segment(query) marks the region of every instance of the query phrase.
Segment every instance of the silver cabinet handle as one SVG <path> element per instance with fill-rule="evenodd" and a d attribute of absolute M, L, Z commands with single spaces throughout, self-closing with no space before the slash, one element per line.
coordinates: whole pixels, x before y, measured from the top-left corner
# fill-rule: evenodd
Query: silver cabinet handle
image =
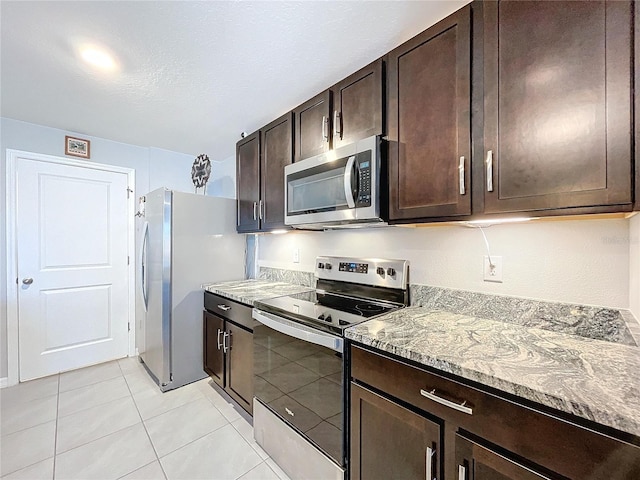
<path fill-rule="evenodd" d="M 437 480 L 433 472 L 433 458 L 436 452 L 436 450 L 430 447 L 426 447 L 426 480 Z"/>
<path fill-rule="evenodd" d="M 230 333 L 228 332 L 224 332 L 223 335 L 223 353 L 226 353 L 230 347 L 230 343 L 229 341 L 229 345 L 227 345 L 227 339 L 230 338 Z"/>
<path fill-rule="evenodd" d="M 493 192 L 493 154 L 492 150 L 487 150 L 486 165 L 487 187 L 488 192 Z"/>
<path fill-rule="evenodd" d="M 257 202 L 253 202 L 253 219 L 254 221 L 257 220 Z"/>
<path fill-rule="evenodd" d="M 473 414 L 472 408 L 466 405 L 466 400 L 459 403 L 454 402 L 450 400 L 443 398 L 435 394 L 435 389 L 428 391 L 421 389 L 420 394 L 425 397 L 436 402 L 464 413 L 471 415 Z"/>
<path fill-rule="evenodd" d="M 258 208 L 259 216 L 260 220 L 263 220 L 264 216 L 264 204 L 263 200 L 260 200 L 259 203 L 259 210 Z"/>
<path fill-rule="evenodd" d="M 327 143 L 329 140 L 329 135 L 328 128 L 329 120 L 327 116 L 323 115 L 322 120 L 322 134 L 323 138 Z"/>
<path fill-rule="evenodd" d="M 339 113 L 336 109 L 334 112 L 334 137 L 342 137 L 341 124 L 341 113 Z"/>
<path fill-rule="evenodd" d="M 465 157 L 461 156 L 459 160 L 459 164 L 458 168 L 459 172 L 459 191 L 460 195 L 464 195 L 466 191 L 465 186 Z"/>
<path fill-rule="evenodd" d="M 458 480 L 466 480 L 466 467 L 462 465 L 459 465 L 458 468 Z"/>
<path fill-rule="evenodd" d="M 218 304 L 217 307 L 222 310 L 225 311 L 227 311 L 231 309 L 231 307 L 227 305 L 222 304 Z"/>
<path fill-rule="evenodd" d="M 219 351 L 222 347 L 222 343 L 220 339 L 221 332 L 222 333 L 223 333 L 221 329 L 217 329 L 217 348 Z"/>
<path fill-rule="evenodd" d="M 33 283 L 33 278 L 24 278 L 22 281 L 23 284 L 25 285 L 29 285 Z"/>

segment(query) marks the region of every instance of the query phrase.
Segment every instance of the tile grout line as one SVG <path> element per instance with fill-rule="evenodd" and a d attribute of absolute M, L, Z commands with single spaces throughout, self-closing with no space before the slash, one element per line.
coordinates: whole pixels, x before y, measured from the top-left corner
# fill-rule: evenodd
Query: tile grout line
<path fill-rule="evenodd" d="M 118 363 L 119 367 L 126 385 L 131 397 L 137 412 L 140 418 L 141 423 L 154 452 L 157 461 L 166 480 L 168 479 L 167 475 L 161 462 L 160 463 L 160 458 L 151 438 L 141 414 L 134 396 L 130 386 L 119 362 Z M 134 472 L 129 472 L 128 474 Z"/>
<path fill-rule="evenodd" d="M 18 433 L 22 432 L 26 430 L 52 422 L 55 419 L 50 419 L 27 427 L 21 428 L 18 430 L 8 433 L 4 433 L 0 432 L 0 438 L 9 436 Z M 48 397 L 52 397 L 57 396 L 57 394 L 53 394 L 47 396 L 31 400 L 25 403 L 29 403 L 47 399 Z M 56 417 L 57 415 L 57 402 L 56 404 Z M 24 403 L 20 406 L 24 407 Z"/>
<path fill-rule="evenodd" d="M 65 393 L 72 392 L 76 390 L 80 389 L 99 384 L 100 383 L 118 378 L 123 376 L 125 375 L 121 373 L 117 375 L 112 377 L 107 378 L 103 378 L 98 381 L 93 381 L 90 383 L 78 386 L 75 387 L 67 390 L 61 391 L 58 393 Z"/>

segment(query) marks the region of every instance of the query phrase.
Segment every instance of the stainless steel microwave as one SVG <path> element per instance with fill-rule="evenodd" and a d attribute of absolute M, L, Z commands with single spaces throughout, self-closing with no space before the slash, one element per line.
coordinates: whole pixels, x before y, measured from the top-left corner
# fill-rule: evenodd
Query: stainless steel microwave
<path fill-rule="evenodd" d="M 285 185 L 285 223 L 294 227 L 319 229 L 360 224 L 384 224 L 381 217 L 380 204 L 381 138 L 376 135 L 348 145 L 286 166 L 284 175 Z"/>

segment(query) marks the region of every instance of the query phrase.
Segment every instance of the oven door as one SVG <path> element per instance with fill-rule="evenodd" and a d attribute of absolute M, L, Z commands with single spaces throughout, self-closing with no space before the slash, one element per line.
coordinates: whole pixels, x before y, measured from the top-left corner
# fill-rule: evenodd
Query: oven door
<path fill-rule="evenodd" d="M 344 411 L 343 384 L 344 378 L 343 357 L 343 339 L 341 338 L 254 308 L 254 395 L 260 402 L 322 451 L 340 466 L 345 466 Z"/>

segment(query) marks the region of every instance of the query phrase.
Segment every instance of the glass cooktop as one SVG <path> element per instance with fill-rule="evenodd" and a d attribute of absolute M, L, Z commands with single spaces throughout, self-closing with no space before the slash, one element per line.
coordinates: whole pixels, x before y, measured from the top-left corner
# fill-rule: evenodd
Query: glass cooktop
<path fill-rule="evenodd" d="M 293 320 L 302 322 L 323 330 L 341 334 L 345 328 L 373 317 L 397 309 L 399 305 L 371 300 L 332 294 L 325 294 L 314 292 L 307 292 L 299 294 L 274 298 L 255 302 L 255 307 L 261 310 L 282 316 Z"/>

